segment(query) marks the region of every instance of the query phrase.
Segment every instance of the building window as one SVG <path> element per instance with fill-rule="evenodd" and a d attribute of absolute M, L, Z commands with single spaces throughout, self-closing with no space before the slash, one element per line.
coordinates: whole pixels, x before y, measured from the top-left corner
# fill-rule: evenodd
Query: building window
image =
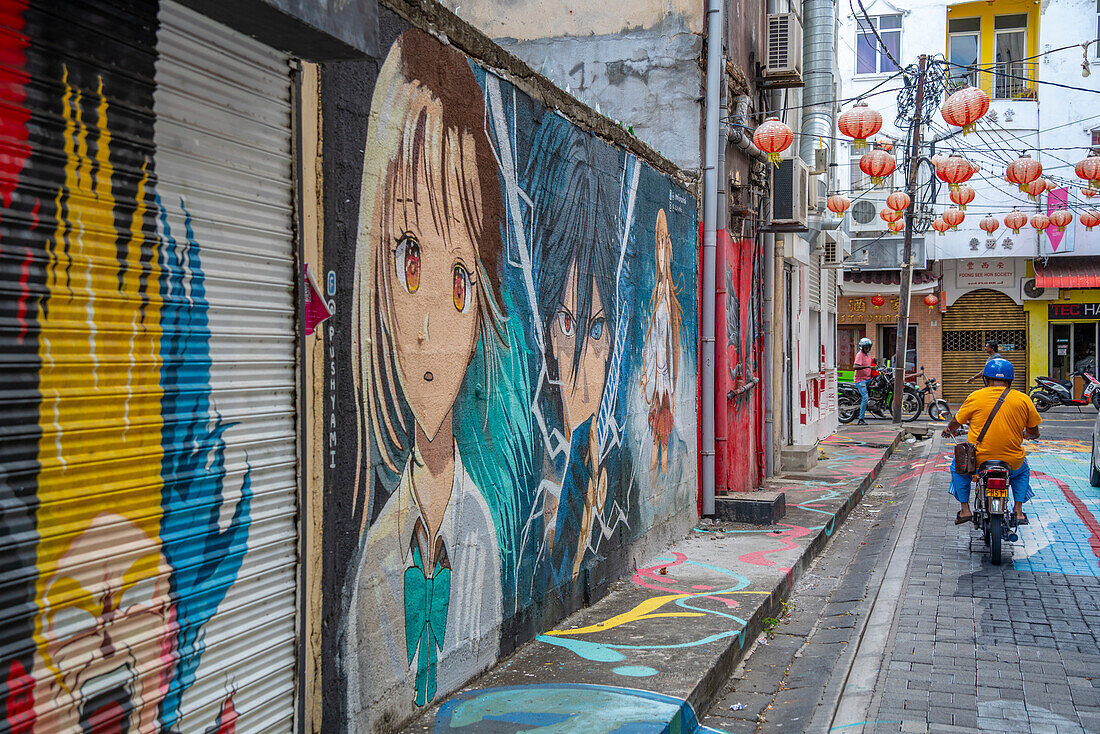
<path fill-rule="evenodd" d="M 948 27 L 949 36 L 948 43 L 948 54 L 951 65 L 949 73 L 951 81 L 950 87 L 970 85 L 977 86 L 977 72 L 980 43 L 980 18 L 958 18 L 949 20 Z"/>
<path fill-rule="evenodd" d="M 1024 61 L 1028 56 L 1027 49 L 1027 14 L 997 15 L 994 20 L 996 76 L 994 91 L 996 98 L 1007 99 L 1032 97 L 1028 62 Z"/>
<path fill-rule="evenodd" d="M 880 365 L 885 365 L 886 360 L 892 360 L 896 355 L 896 345 L 898 333 L 897 325 L 881 327 L 881 337 L 880 346 L 881 354 Z M 905 369 L 906 373 L 916 372 L 918 362 L 917 343 L 917 325 L 909 325 L 906 349 Z"/>
<path fill-rule="evenodd" d="M 1100 128 L 1095 128 L 1091 130 L 1091 154 L 1100 155 Z"/>
<path fill-rule="evenodd" d="M 854 191 L 871 190 L 876 188 L 869 177 L 860 169 L 860 161 L 863 154 L 859 154 L 853 153 L 850 159 L 850 188 Z M 896 170 L 887 177 L 884 176 L 880 189 L 885 192 L 889 192 L 893 190 L 896 176 L 899 172 Z"/>
<path fill-rule="evenodd" d="M 901 23 L 901 15 L 885 15 L 868 17 L 857 17 L 856 60 L 856 74 L 872 74 L 898 71 L 898 68 L 881 47 L 875 35 L 876 29 L 886 47 L 895 59 L 900 57 Z"/>

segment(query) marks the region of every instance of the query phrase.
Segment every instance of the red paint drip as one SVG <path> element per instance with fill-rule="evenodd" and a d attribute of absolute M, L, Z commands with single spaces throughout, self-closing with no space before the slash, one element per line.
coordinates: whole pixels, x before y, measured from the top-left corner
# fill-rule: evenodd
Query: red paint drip
<path fill-rule="evenodd" d="M 13 660 L 10 664 L 6 682 L 8 692 L 6 703 L 6 715 L 4 721 L 9 727 L 11 734 L 29 734 L 33 732 L 36 719 L 33 692 L 33 680 L 19 660 Z"/>

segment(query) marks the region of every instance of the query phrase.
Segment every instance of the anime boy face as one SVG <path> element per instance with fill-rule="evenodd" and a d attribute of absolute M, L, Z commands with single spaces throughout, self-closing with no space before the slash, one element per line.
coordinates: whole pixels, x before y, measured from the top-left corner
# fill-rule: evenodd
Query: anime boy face
<path fill-rule="evenodd" d="M 475 170 L 472 141 L 459 143 L 460 166 L 450 166 L 434 181 L 429 180 L 426 159 L 419 160 L 415 173 L 415 195 L 403 197 L 392 203 L 393 210 L 386 225 L 392 248 L 390 283 L 395 322 L 393 333 L 394 348 L 412 412 L 429 441 L 433 439 L 453 406 L 478 338 L 478 295 L 476 271 L 477 253 L 466 218 L 477 213 L 481 202 L 461 199 L 460 192 L 475 193 L 477 187 L 460 185 L 458 170 Z"/>
<path fill-rule="evenodd" d="M 568 268 L 561 302 L 552 323 L 550 331 L 552 352 L 559 368 L 565 424 L 570 433 L 597 412 L 604 389 L 611 342 L 607 319 L 598 288 L 593 280 L 591 288 L 591 315 L 586 323 L 580 323 L 577 314 L 578 277 L 575 259 Z"/>
<path fill-rule="evenodd" d="M 168 566 L 158 543 L 132 522 L 116 514 L 103 513 L 72 543 L 46 587 L 42 631 L 46 644 L 46 662 L 62 700 L 70 697 L 74 705 L 68 712 L 73 730 L 104 732 L 150 731 L 157 728 L 158 708 L 167 691 L 175 658 L 173 643 L 176 625 L 169 595 Z M 119 553 L 105 553 L 108 546 Z"/>

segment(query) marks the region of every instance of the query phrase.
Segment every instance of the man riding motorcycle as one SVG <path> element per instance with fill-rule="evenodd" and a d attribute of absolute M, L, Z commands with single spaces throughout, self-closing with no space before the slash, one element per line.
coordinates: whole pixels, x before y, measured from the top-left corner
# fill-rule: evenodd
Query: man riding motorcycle
<path fill-rule="evenodd" d="M 1015 524 L 1029 524 L 1022 505 L 1034 496 L 1029 484 L 1030 471 L 1022 446 L 1022 439 L 1039 439 L 1038 427 L 1042 421 L 1032 401 L 1025 393 L 1010 389 L 1014 375 L 1014 368 L 1010 362 L 1002 358 L 990 358 L 981 374 L 986 386 L 970 394 L 942 433 L 943 437 L 954 436 L 963 424 L 969 424 L 968 441 L 977 444 L 977 465 L 989 460 L 1001 460 L 1007 462 L 1010 468 L 1009 479 L 1015 502 L 1012 518 Z M 955 520 L 956 525 L 969 522 L 973 515 L 969 505 L 971 477 L 957 473 L 952 461 L 950 493 L 962 504 Z M 978 444 L 977 439 L 1005 388 L 1009 389 L 983 440 Z"/>
<path fill-rule="evenodd" d="M 859 347 L 854 362 L 854 379 L 855 385 L 861 397 L 861 401 L 858 416 L 858 425 L 867 425 L 864 418 L 869 399 L 868 385 L 872 375 L 872 367 L 875 361 L 869 356 L 873 345 L 872 339 L 864 337 L 859 342 Z"/>

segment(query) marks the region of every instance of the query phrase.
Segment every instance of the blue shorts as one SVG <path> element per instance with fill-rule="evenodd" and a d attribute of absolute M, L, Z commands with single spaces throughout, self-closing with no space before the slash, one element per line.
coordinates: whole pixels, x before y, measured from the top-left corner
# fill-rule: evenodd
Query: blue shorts
<path fill-rule="evenodd" d="M 1020 468 L 1009 473 L 1009 481 L 1015 502 L 1025 503 L 1035 495 L 1030 486 L 1030 468 L 1025 458 Z M 950 493 L 960 502 L 968 504 L 969 500 L 972 477 L 956 473 L 953 459 L 951 466 L 951 476 Z"/>

